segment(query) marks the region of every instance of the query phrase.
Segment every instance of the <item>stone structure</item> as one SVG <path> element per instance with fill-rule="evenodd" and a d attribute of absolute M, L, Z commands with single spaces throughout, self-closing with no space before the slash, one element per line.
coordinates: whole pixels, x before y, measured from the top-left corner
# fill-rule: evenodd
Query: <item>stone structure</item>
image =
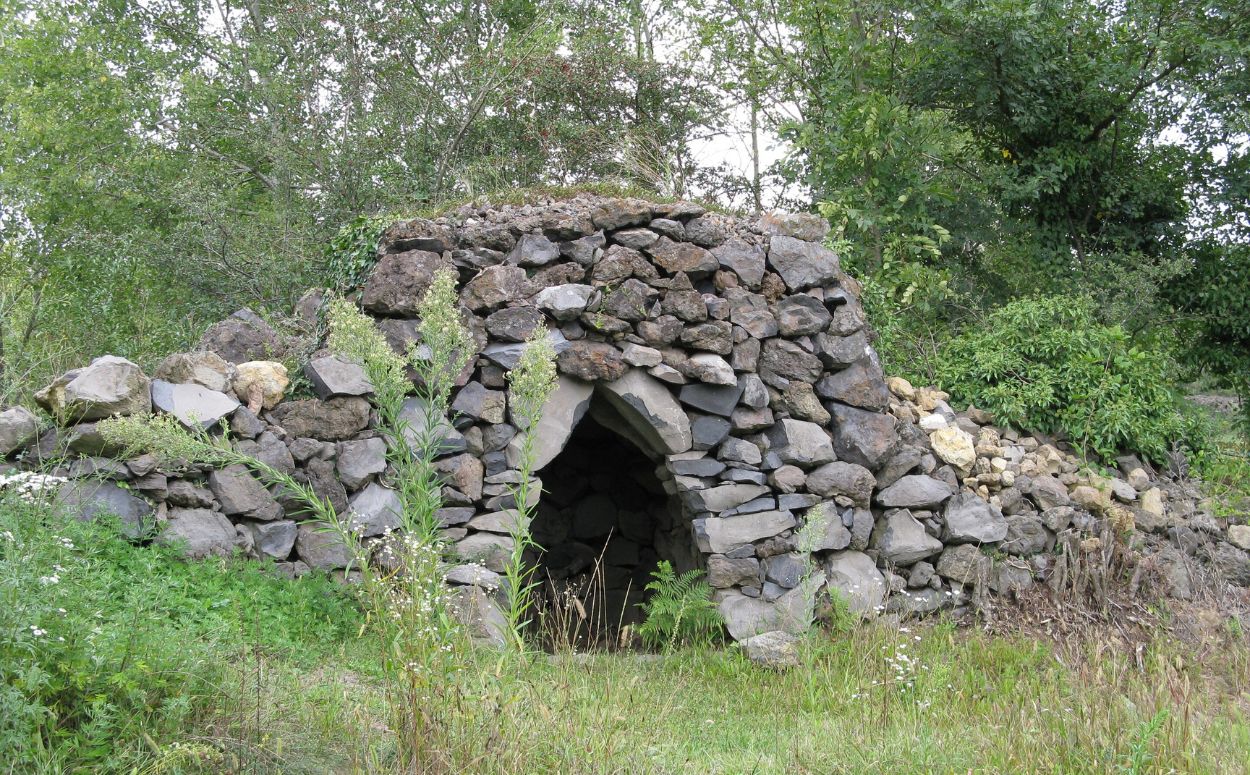
<path fill-rule="evenodd" d="M 963 604 L 974 590 L 1014 593 L 1048 577 L 1053 547 L 1077 535 L 1087 550 L 1110 523 L 1152 556 L 1174 594 L 1188 595 L 1191 562 L 1205 563 L 1240 585 L 1250 584 L 1249 536 L 1217 522 L 1182 485 L 1162 482 L 1144 464 L 1126 459 L 1119 477 L 1082 476 L 1075 459 L 1053 444 L 996 427 L 982 412 L 954 413 L 942 394 L 883 377 L 853 279 L 841 271 L 837 255 L 821 244 L 828 225 L 810 215 L 733 219 L 690 204 L 581 197 L 539 205 L 461 208 L 439 219 L 398 222 L 383 234 L 378 263 L 358 299 L 397 350 L 416 340 L 416 305 L 441 266 L 459 272 L 461 300 L 480 352 L 460 381 L 439 467 L 444 479 L 443 532 L 462 562 L 447 574 L 486 635 L 499 620 L 490 598 L 508 550 L 520 432 L 510 421 L 505 378 L 534 326 L 545 326 L 558 354 L 559 384 L 535 433 L 543 489 L 534 526 L 545 577 L 575 585 L 599 563 L 611 609 L 627 621 L 657 560 L 705 569 L 733 638 L 801 628 L 810 620 L 816 586 L 839 590 L 855 612 L 917 614 Z M 343 569 L 348 556 L 330 535 L 302 522 L 295 505 L 239 468 L 174 476 L 146 460 L 110 461 L 93 425 L 101 416 L 152 409 L 204 427 L 226 418 L 239 448 L 310 484 L 371 537 L 397 525 L 383 442 L 372 428 L 371 388 L 359 367 L 321 352 L 303 367 L 317 397 L 280 401 L 288 376 L 272 359 L 286 352 L 285 339 L 246 309 L 208 330 L 196 352 L 169 356 L 150 380 L 134 363 L 106 356 L 57 380 L 38 396 L 64 424 L 34 441 L 33 416 L 15 409 L 0 415 L 5 450 L 33 458 L 64 447 L 77 456 L 62 473 L 101 479 L 91 489 L 68 483 L 62 499 L 87 514 L 118 510 L 133 533 L 161 522 L 160 541 L 177 543 L 193 558 L 241 550 L 273 559 L 288 573 Z"/>

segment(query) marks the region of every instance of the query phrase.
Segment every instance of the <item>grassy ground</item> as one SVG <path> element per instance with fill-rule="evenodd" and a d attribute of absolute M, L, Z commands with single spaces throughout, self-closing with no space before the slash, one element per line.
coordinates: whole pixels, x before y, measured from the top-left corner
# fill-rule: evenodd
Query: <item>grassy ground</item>
<path fill-rule="evenodd" d="M 1175 624 L 1167 630 L 1114 622 L 1080 625 L 1057 640 L 1048 613 L 999 611 L 995 633 L 942 620 L 901 626 L 881 623 L 816 631 L 802 644 L 803 667 L 780 674 L 752 666 L 735 648 L 669 654 L 471 656 L 443 701 L 456 710 L 436 746 L 441 772 L 503 773 L 1238 772 L 1250 771 L 1250 649 L 1237 621 L 1211 605 L 1159 612 Z M 0 509 L 0 771 L 380 773 L 396 772 L 378 649 L 348 592 L 322 578 L 285 582 L 241 561 L 186 564 L 157 549 L 131 546 L 100 527 L 64 521 L 50 510 L 7 499 Z M 1087 621 L 1088 612 L 1076 612 L 1064 624 Z"/>

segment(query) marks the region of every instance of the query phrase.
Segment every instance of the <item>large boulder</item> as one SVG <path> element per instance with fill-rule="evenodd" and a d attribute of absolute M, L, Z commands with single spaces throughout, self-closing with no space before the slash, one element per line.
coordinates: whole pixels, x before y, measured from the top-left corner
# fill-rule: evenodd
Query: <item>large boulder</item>
<path fill-rule="evenodd" d="M 36 401 L 53 415 L 64 422 L 79 422 L 135 414 L 143 414 L 151 411 L 150 380 L 136 364 L 123 358 L 107 355 L 94 359 L 89 366 L 68 372 L 35 394 Z"/>
<path fill-rule="evenodd" d="M 952 496 L 953 491 L 948 483 L 923 475 L 908 475 L 900 478 L 893 484 L 877 493 L 876 502 L 885 508 L 928 509 L 935 508 Z"/>
<path fill-rule="evenodd" d="M 280 358 L 286 353 L 287 347 L 282 337 L 271 326 L 252 310 L 246 308 L 237 311 L 228 318 L 211 326 L 200 339 L 196 349 L 215 353 L 226 361 L 237 364 L 249 361 Z"/>
<path fill-rule="evenodd" d="M 782 669 L 800 666 L 797 642 L 795 635 L 782 631 L 765 632 L 746 639 L 739 644 L 751 661 L 762 666 L 775 669 Z"/>
<path fill-rule="evenodd" d="M 374 393 L 374 388 L 361 365 L 338 356 L 331 355 L 313 359 L 304 366 L 304 373 L 311 383 L 314 391 L 320 399 L 325 399 L 340 396 L 364 396 Z"/>
<path fill-rule="evenodd" d="M 827 558 L 824 565 L 827 587 L 831 593 L 837 593 L 847 604 L 851 612 L 863 616 L 871 616 L 881 611 L 887 591 L 885 578 L 868 555 L 857 551 L 843 551 L 834 553 Z"/>
<path fill-rule="evenodd" d="M 767 511 L 758 513 L 731 517 L 711 517 L 695 522 L 695 534 L 702 550 L 722 554 L 754 541 L 775 536 L 796 526 L 797 522 L 791 513 L 786 511 Z"/>
<path fill-rule="evenodd" d="M 974 494 L 963 492 L 950 499 L 945 509 L 943 539 L 949 543 L 994 543 L 1004 540 L 1008 533 L 1008 523 L 999 510 Z"/>
<path fill-rule="evenodd" d="M 791 419 L 783 419 L 772 427 L 768 433 L 771 444 L 771 451 L 775 452 L 783 463 L 789 463 L 805 468 L 821 465 L 835 460 L 833 443 L 825 430 L 815 423 Z"/>
<path fill-rule="evenodd" d="M 92 521 L 105 517 L 116 517 L 122 533 L 132 539 L 139 539 L 153 527 L 152 506 L 145 500 L 112 482 L 89 479 L 83 479 L 64 483 L 60 486 L 55 499 L 56 503 L 80 521 Z"/>
<path fill-rule="evenodd" d="M 897 421 L 890 415 L 834 403 L 830 408 L 833 415 L 833 443 L 838 459 L 858 464 L 872 471 L 878 470 L 890 457 L 898 445 Z"/>
<path fill-rule="evenodd" d="M 601 394 L 618 412 L 622 418 L 658 452 L 669 454 L 685 452 L 692 447 L 692 435 L 689 419 L 669 390 L 657 380 L 650 376 L 642 369 L 630 369 L 622 378 L 601 384 Z"/>
<path fill-rule="evenodd" d="M 39 420 L 33 413 L 21 406 L 14 406 L 0 413 L 0 457 L 6 457 L 16 452 L 24 449 L 38 438 L 39 432 Z"/>
<path fill-rule="evenodd" d="M 172 415 L 183 425 L 189 428 L 207 429 L 212 427 L 231 415 L 240 406 L 238 401 L 221 392 L 209 389 L 197 384 L 175 384 L 158 379 L 151 382 L 151 399 L 153 410 Z"/>
<path fill-rule="evenodd" d="M 213 391 L 224 392 L 230 390 L 233 368 L 231 364 L 215 352 L 207 351 L 198 351 L 187 353 L 175 353 L 168 356 L 158 365 L 153 375 L 155 379 L 177 384 L 188 383 L 196 384 Z"/>
<path fill-rule="evenodd" d="M 771 238 L 768 254 L 768 263 L 781 277 L 788 289 L 793 292 L 816 286 L 830 285 L 836 280 L 840 272 L 840 266 L 837 254 L 821 245 L 787 236 L 778 235 Z"/>
<path fill-rule="evenodd" d="M 436 272 L 441 268 L 450 267 L 440 254 L 421 250 L 412 250 L 406 252 L 386 255 L 379 261 L 362 292 L 361 302 L 365 309 L 380 315 L 402 317 L 415 315 L 419 310 L 419 305 L 433 281 Z"/>
<path fill-rule="evenodd" d="M 271 413 L 272 421 L 283 428 L 290 436 L 312 438 L 324 441 L 338 441 L 348 439 L 368 427 L 371 408 L 368 400 L 358 397 L 338 397 L 326 400 L 306 399 L 279 404 Z"/>
<path fill-rule="evenodd" d="M 386 458 L 387 448 L 385 440 L 380 437 L 359 440 L 340 442 L 337 447 L 336 468 L 339 478 L 346 488 L 354 491 L 360 488 L 374 477 L 385 471 L 387 463 Z"/>
<path fill-rule="evenodd" d="M 878 520 L 872 536 L 872 544 L 884 559 L 893 564 L 904 566 L 937 554 L 944 548 L 942 542 L 928 534 L 923 527 L 907 509 L 900 509 L 888 513 L 882 518 Z"/>
<path fill-rule="evenodd" d="M 589 407 L 594 386 L 582 380 L 562 375 L 557 378 L 556 387 L 544 405 L 537 427 L 529 432 L 533 435 L 533 469 L 538 470 L 544 467 L 563 450 L 576 426 L 581 420 Z M 507 450 L 509 466 L 517 467 L 520 463 L 524 440 L 519 433 L 509 444 Z"/>
<path fill-rule="evenodd" d="M 367 487 L 350 498 L 347 518 L 349 527 L 362 538 L 378 536 L 401 527 L 403 507 L 398 493 L 394 490 L 375 483 L 370 483 Z"/>
<path fill-rule="evenodd" d="M 231 553 L 235 544 L 236 530 L 230 521 L 219 512 L 201 508 L 181 509 L 170 509 L 168 521 L 156 539 L 158 543 L 176 548 L 186 559 L 203 559 L 210 556 L 226 557 Z"/>
<path fill-rule="evenodd" d="M 273 520 L 282 517 L 284 512 L 281 506 L 274 497 L 244 466 L 236 464 L 210 473 L 208 481 L 209 487 L 224 513 L 228 515 L 260 520 Z"/>

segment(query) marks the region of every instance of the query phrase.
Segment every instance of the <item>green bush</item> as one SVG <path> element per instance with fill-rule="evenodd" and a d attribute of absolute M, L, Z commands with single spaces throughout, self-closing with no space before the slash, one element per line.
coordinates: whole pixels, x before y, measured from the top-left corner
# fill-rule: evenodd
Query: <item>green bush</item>
<path fill-rule="evenodd" d="M 938 369 L 938 383 L 956 399 L 993 412 L 999 422 L 1051 434 L 1059 434 L 1106 459 L 1124 451 L 1137 452 L 1161 462 L 1174 443 L 1190 438 L 1191 422 L 1181 414 L 1174 390 L 1174 365 L 1168 353 L 1150 346 L 1139 346 L 1121 327 L 1099 324 L 1089 298 L 1052 296 L 1024 299 L 1006 304 L 955 338 L 944 348 Z"/>
<path fill-rule="evenodd" d="M 254 649 L 301 664 L 311 664 L 356 634 L 362 618 L 353 603 L 325 576 L 286 581 L 264 572 L 257 563 L 228 560 L 186 563 L 168 549 L 132 545 L 107 524 L 83 523 L 63 516 L 48 506 L 0 492 L 0 763 L 0 771 L 132 771 L 153 755 L 153 747 L 182 741 L 186 729 L 224 699 L 223 692 L 234 686 L 231 667 L 246 663 Z"/>

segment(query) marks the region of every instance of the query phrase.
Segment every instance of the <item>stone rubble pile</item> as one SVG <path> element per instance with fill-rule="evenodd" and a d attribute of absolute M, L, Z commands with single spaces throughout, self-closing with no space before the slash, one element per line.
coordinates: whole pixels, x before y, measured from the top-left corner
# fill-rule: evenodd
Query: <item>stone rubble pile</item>
<path fill-rule="evenodd" d="M 458 272 L 463 310 L 479 353 L 461 378 L 441 448 L 444 534 L 461 561 L 447 576 L 484 636 L 499 626 L 497 578 L 509 549 L 521 436 L 509 413 L 506 376 L 534 327 L 545 326 L 558 354 L 559 385 L 534 433 L 540 475 L 593 479 L 595 459 L 564 468 L 557 459 L 586 417 L 649 460 L 651 511 L 642 519 L 632 491 L 596 510 L 576 501 L 538 503 L 558 520 L 544 526 L 547 555 L 577 559 L 589 549 L 611 556 L 618 577 L 636 585 L 661 558 L 678 568 L 703 567 L 734 639 L 805 626 L 810 612 L 812 571 L 861 613 L 921 614 L 966 603 L 975 587 L 1008 595 L 1047 578 L 1061 536 L 1098 537 L 1109 521 L 1157 561 L 1173 595 L 1189 595 L 1193 564 L 1208 565 L 1233 584 L 1250 585 L 1250 528 L 1221 524 L 1189 485 L 1158 476 L 1148 465 L 1127 457 L 1108 476 L 1090 474 L 1061 446 L 996 425 L 981 411 L 954 412 L 942 393 L 884 377 L 859 300 L 859 289 L 822 241 L 829 227 L 814 215 L 771 215 L 748 221 L 708 212 L 696 205 L 581 196 L 537 205 L 463 207 L 437 219 L 399 222 L 384 233 L 377 263 L 357 298 L 398 352 L 417 341 L 416 307 L 438 269 Z M 70 478 L 57 497 L 85 517 L 114 512 L 134 537 L 159 525 L 158 541 L 183 547 L 189 558 L 243 552 L 274 559 L 283 572 L 342 571 L 349 557 L 335 538 L 303 520 L 297 504 L 241 469 L 161 471 L 151 458 L 115 461 L 94 427 L 105 416 L 156 411 L 208 429 L 225 420 L 238 448 L 309 484 L 372 539 L 398 524 L 398 502 L 369 398 L 372 388 L 360 367 L 319 350 L 302 368 L 315 397 L 284 399 L 290 343 L 258 316 L 244 309 L 207 330 L 196 351 L 168 356 L 150 377 L 127 360 L 106 355 L 55 380 L 36 397 L 58 424 L 41 433 L 38 417 L 18 407 L 0 414 L 0 451 L 27 466 L 56 459 L 56 473 Z M 824 516 L 817 534 L 801 547 L 797 532 L 816 514 Z M 296 312 L 313 317 L 320 297 L 310 292 Z M 590 484 L 584 497 L 605 501 L 605 485 Z M 416 418 L 424 409 L 414 398 L 407 409 Z"/>

